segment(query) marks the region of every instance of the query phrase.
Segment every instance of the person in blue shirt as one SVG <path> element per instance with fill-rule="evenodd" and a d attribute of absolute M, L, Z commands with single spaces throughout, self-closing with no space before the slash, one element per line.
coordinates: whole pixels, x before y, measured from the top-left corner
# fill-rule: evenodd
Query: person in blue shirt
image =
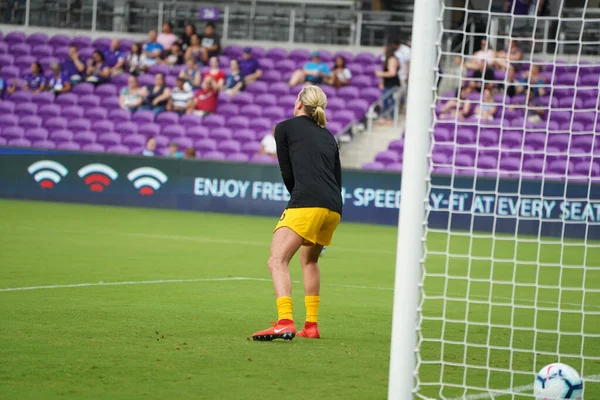
<path fill-rule="evenodd" d="M 33 93 L 37 93 L 45 90 L 46 86 L 46 80 L 43 69 L 38 61 L 31 64 L 31 73 L 24 76 L 24 84 L 23 89 L 29 91 Z"/>
<path fill-rule="evenodd" d="M 170 142 L 168 146 L 168 151 L 166 155 L 167 157 L 176 158 L 182 158 L 184 157 L 183 153 L 179 151 L 179 148 L 177 144 L 173 142 Z"/>
<path fill-rule="evenodd" d="M 48 80 L 48 90 L 52 91 L 57 95 L 71 91 L 71 84 L 69 75 L 61 69 L 61 65 L 57 62 L 53 62 L 50 66 L 52 73 Z"/>
<path fill-rule="evenodd" d="M 163 50 L 163 46 L 157 42 L 157 30 L 150 30 L 148 34 L 148 42 L 145 43 L 143 47 L 143 52 L 146 57 L 146 65 L 151 66 L 156 64 Z"/>
<path fill-rule="evenodd" d="M 106 63 L 110 69 L 111 76 L 123 72 L 126 56 L 120 49 L 120 41 L 117 37 L 111 41 L 110 47 L 103 52 Z"/>
<path fill-rule="evenodd" d="M 225 90 L 227 94 L 233 95 L 237 94 L 245 89 L 245 84 L 244 77 L 241 72 L 239 62 L 235 59 L 230 60 L 230 73 L 227 75 L 225 83 Z"/>
<path fill-rule="evenodd" d="M 259 79 L 262 75 L 262 70 L 260 64 L 257 59 L 253 56 L 252 52 L 252 48 L 248 47 L 243 50 L 242 58 L 239 62 L 240 71 L 244 77 L 245 84 L 249 84 Z"/>
<path fill-rule="evenodd" d="M 326 63 L 322 62 L 319 52 L 312 52 L 312 61 L 305 64 L 302 70 L 296 70 L 290 79 L 289 85 L 293 86 L 307 82 L 308 83 L 317 85 L 323 82 L 324 78 L 330 78 L 331 72 Z"/>

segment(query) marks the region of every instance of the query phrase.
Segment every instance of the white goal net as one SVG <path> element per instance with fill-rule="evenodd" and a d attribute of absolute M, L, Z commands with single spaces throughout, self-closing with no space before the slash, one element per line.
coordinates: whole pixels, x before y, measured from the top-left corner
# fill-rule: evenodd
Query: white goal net
<path fill-rule="evenodd" d="M 545 365 L 559 361 L 573 367 L 583 378 L 585 399 L 600 399 L 600 9 L 593 8 L 590 1 L 545 0 L 475 1 L 460 2 L 447 0 L 440 2 L 440 31 L 437 40 L 437 90 L 429 112 L 434 113 L 430 136 L 427 223 L 421 274 L 420 303 L 418 313 L 417 350 L 413 394 L 420 399 L 532 399 L 535 374 Z"/>

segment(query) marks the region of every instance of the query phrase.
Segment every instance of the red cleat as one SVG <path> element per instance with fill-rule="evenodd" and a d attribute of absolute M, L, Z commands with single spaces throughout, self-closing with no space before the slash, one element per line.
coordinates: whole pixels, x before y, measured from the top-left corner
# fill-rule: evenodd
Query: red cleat
<path fill-rule="evenodd" d="M 296 329 L 292 321 L 288 322 L 283 323 L 277 322 L 271 324 L 273 325 L 271 328 L 257 332 L 252 335 L 253 340 L 258 341 L 271 341 L 277 339 L 291 340 L 295 337 L 296 333 Z"/>
<path fill-rule="evenodd" d="M 300 337 L 315 339 L 319 339 L 320 337 L 320 333 L 318 329 L 317 323 L 306 323 L 303 329 L 299 332 L 298 332 L 297 336 Z"/>

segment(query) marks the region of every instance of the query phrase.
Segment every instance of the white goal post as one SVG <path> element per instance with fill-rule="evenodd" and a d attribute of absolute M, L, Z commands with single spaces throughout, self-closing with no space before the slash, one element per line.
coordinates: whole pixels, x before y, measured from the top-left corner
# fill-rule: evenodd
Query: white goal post
<path fill-rule="evenodd" d="M 557 361 L 572 366 L 582 377 L 585 400 L 600 396 L 600 6 L 590 0 L 526 0 L 490 1 L 417 0 L 414 5 L 411 66 L 407 102 L 396 263 L 388 394 L 389 400 L 426 399 L 465 400 L 488 399 L 534 399 L 533 386 L 537 370 Z"/>

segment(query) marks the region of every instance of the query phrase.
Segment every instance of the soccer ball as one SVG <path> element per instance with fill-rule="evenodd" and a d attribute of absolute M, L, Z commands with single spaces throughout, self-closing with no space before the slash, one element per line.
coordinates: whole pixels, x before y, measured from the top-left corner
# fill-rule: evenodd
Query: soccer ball
<path fill-rule="evenodd" d="M 534 385 L 534 393 L 536 400 L 551 400 L 574 399 L 582 399 L 583 385 L 582 379 L 576 371 L 571 367 L 565 364 L 559 363 L 554 363 L 543 367 L 538 373 Z"/>

